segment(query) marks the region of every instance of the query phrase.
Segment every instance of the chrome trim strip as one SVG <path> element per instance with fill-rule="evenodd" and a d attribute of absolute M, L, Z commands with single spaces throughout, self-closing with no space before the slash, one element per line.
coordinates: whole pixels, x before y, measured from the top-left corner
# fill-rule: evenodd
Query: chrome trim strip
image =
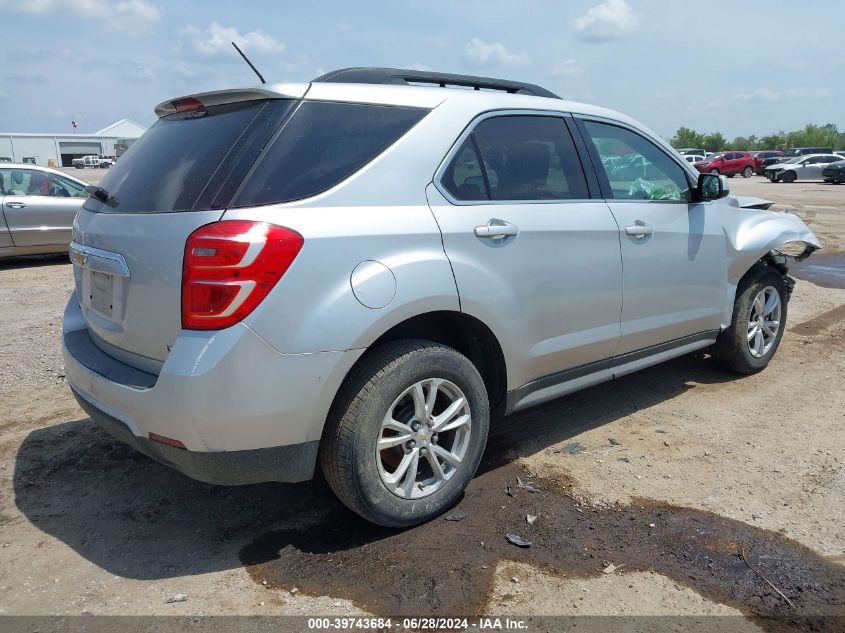
<path fill-rule="evenodd" d="M 130 272 L 126 260 L 122 255 L 73 242 L 71 242 L 69 248 L 69 256 L 72 263 L 78 267 L 102 273 L 114 275 L 119 277 L 130 278 Z"/>
<path fill-rule="evenodd" d="M 607 370 L 611 370 L 627 364 L 695 343 L 712 343 L 719 334 L 719 330 L 708 330 L 619 355 L 597 361 L 544 376 L 529 382 L 522 386 L 508 392 L 506 398 L 506 415 L 519 410 L 518 403 L 528 395 L 539 390 L 559 385 Z"/>

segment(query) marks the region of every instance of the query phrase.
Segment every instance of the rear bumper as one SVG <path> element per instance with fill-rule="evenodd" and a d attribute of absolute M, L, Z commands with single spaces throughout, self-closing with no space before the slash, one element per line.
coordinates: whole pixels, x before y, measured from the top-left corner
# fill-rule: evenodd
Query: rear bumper
<path fill-rule="evenodd" d="M 281 354 L 243 324 L 215 332 L 184 331 L 176 341 L 158 375 L 140 371 L 101 351 L 88 334 L 75 293 L 65 311 L 63 346 L 66 377 L 77 399 L 92 419 L 115 436 L 144 453 L 199 480 L 221 484 L 236 484 L 266 481 L 304 481 L 312 476 L 322 429 L 335 394 L 349 370 L 364 350 L 295 354 Z M 180 441 L 187 449 L 177 448 L 149 440 L 151 433 Z"/>
<path fill-rule="evenodd" d="M 250 484 L 270 481 L 293 482 L 306 481 L 312 477 L 318 453 L 319 441 L 312 441 L 298 444 L 249 450 L 214 452 L 189 451 L 157 442 L 134 434 L 126 424 L 102 410 L 72 388 L 73 394 L 83 409 L 97 425 L 114 437 L 160 463 L 171 467 L 191 478 L 211 484 L 224 485 Z"/>

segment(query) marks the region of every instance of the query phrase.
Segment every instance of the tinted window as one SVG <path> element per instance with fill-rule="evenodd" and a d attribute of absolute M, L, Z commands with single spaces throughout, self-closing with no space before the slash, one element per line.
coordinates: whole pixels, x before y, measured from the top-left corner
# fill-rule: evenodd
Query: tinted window
<path fill-rule="evenodd" d="M 95 211 L 110 211 L 122 213 L 165 212 L 194 210 L 199 198 L 214 177 L 222 177 L 217 168 L 227 172 L 232 166 L 227 157 L 234 148 L 243 144 L 245 135 L 250 126 L 266 110 L 288 110 L 294 102 L 289 100 L 241 102 L 168 115 L 161 118 L 111 167 L 100 185 L 118 200 L 119 204 L 113 209 L 89 197 L 84 206 Z"/>
<path fill-rule="evenodd" d="M 481 170 L 480 163 L 472 138 L 468 136 L 445 171 L 441 181 L 443 185 L 452 195 L 456 200 L 479 200 L 488 199 L 484 177 Z"/>
<path fill-rule="evenodd" d="M 642 136 L 627 129 L 613 125 L 589 121 L 584 121 L 585 127 L 595 147 L 607 178 L 614 199 L 633 199 L 679 201 L 690 199 L 690 187 L 684 169 L 656 145 Z"/>
<path fill-rule="evenodd" d="M 295 111 L 242 187 L 232 206 L 249 206 L 291 201 L 309 197 L 326 190 L 342 181 L 378 156 L 425 116 L 427 110 L 416 108 L 359 104 L 306 101 Z"/>
<path fill-rule="evenodd" d="M 473 134 L 477 141 L 493 200 L 542 200 L 583 199 L 589 197 L 583 173 L 574 145 L 564 122 L 560 118 L 544 116 L 504 116 L 484 120 L 475 127 Z"/>

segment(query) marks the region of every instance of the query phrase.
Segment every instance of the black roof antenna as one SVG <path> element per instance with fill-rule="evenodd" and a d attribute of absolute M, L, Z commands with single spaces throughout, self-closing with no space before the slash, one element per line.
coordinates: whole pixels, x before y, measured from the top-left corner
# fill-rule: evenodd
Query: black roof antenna
<path fill-rule="evenodd" d="M 261 74 L 238 46 L 235 42 L 231 42 L 233 46 L 237 51 L 259 78 L 262 84 L 266 84 L 267 83 Z"/>

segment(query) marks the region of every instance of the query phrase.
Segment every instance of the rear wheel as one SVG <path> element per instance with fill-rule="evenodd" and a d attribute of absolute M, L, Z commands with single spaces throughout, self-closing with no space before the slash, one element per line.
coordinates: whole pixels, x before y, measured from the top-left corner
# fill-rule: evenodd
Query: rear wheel
<path fill-rule="evenodd" d="M 731 325 L 720 333 L 713 347 L 713 356 L 724 368 L 743 374 L 750 374 L 760 371 L 766 367 L 777 350 L 784 331 L 787 315 L 787 299 L 785 283 L 781 274 L 765 265 L 759 265 L 742 280 L 737 290 Z"/>
<path fill-rule="evenodd" d="M 797 179 L 797 173 L 789 171 L 784 173 L 781 177 L 781 180 L 786 183 L 794 183 Z"/>
<path fill-rule="evenodd" d="M 391 527 L 405 527 L 417 524 L 439 515 L 458 500 L 477 469 L 485 446 L 489 424 L 489 405 L 485 385 L 476 367 L 465 357 L 452 348 L 426 341 L 408 340 L 388 343 L 371 351 L 363 360 L 342 390 L 332 408 L 322 440 L 320 455 L 322 469 L 331 488 L 347 507 L 376 524 Z"/>
<path fill-rule="evenodd" d="M 749 178 L 753 175 L 754 171 L 752 167 L 748 166 L 742 171 L 742 176 L 745 178 Z"/>

